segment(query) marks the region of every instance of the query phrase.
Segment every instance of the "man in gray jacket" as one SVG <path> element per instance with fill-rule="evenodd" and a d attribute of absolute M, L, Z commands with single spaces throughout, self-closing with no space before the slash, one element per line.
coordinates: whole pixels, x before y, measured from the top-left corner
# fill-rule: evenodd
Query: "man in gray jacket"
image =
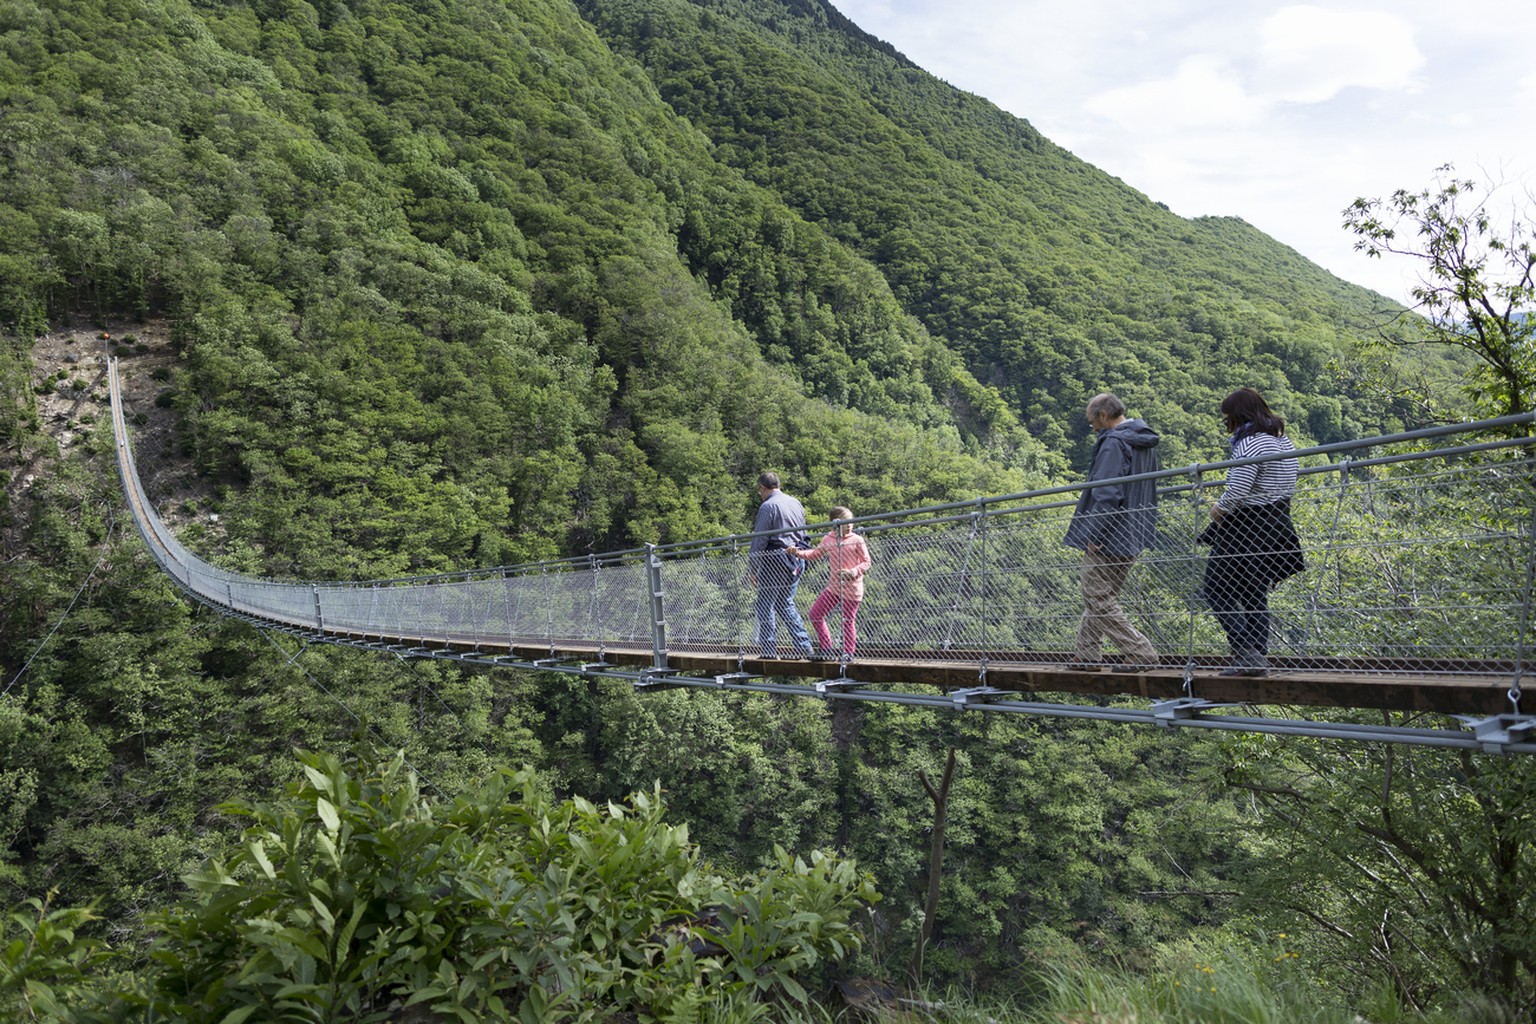
<path fill-rule="evenodd" d="M 1117 600 L 1135 558 L 1154 541 L 1156 522 L 1156 482 L 1150 479 L 1088 487 L 1082 491 L 1063 543 L 1083 551 L 1082 580 L 1084 606 L 1071 668 L 1097 668 L 1102 664 L 1101 639 L 1106 636 L 1120 649 L 1129 664 L 1156 665 L 1157 653 L 1147 637 L 1133 626 Z M 1124 402 L 1111 392 L 1091 398 L 1086 411 L 1087 421 L 1097 434 L 1088 483 L 1153 472 L 1161 468 L 1156 448 L 1161 438 L 1141 419 L 1126 419 Z"/>
<path fill-rule="evenodd" d="M 804 562 L 790 555 L 790 551 L 807 545 L 805 514 L 801 501 L 781 491 L 779 478 L 775 472 L 765 471 L 758 477 L 758 495 L 761 502 L 755 520 L 749 550 L 749 566 L 752 584 L 757 588 L 755 607 L 756 622 L 755 639 L 762 658 L 777 658 L 776 625 L 781 619 L 794 647 L 794 658 L 808 658 L 814 649 L 794 601 Z"/>

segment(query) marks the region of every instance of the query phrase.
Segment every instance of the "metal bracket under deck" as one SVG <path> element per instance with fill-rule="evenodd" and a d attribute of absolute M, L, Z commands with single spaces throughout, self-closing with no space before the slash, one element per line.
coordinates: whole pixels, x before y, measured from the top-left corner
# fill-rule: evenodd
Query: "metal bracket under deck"
<path fill-rule="evenodd" d="M 1180 720 L 1197 717 L 1201 712 L 1234 705 L 1230 703 L 1213 702 L 1202 698 L 1180 697 L 1152 701 L 1151 708 L 1155 722 L 1159 727 L 1168 728 Z"/>
<path fill-rule="evenodd" d="M 682 684 L 672 681 L 670 677 L 678 675 L 678 669 L 651 667 L 642 670 L 639 677 L 633 683 L 635 690 L 649 690 L 673 688 Z"/>
<path fill-rule="evenodd" d="M 988 686 L 979 686 L 948 691 L 948 695 L 954 704 L 961 706 L 986 703 L 1019 696 L 1015 692 Z"/>
<path fill-rule="evenodd" d="M 1470 727 L 1485 753 L 1506 753 L 1508 745 L 1532 741 L 1536 736 L 1536 715 L 1507 713 L 1479 719 L 1468 716 L 1455 716 Z"/>

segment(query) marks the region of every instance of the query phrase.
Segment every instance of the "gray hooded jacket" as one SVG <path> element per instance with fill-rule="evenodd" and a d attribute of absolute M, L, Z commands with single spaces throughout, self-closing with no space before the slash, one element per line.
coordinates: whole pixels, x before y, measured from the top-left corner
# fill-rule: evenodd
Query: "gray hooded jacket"
<path fill-rule="evenodd" d="M 1089 544 L 1097 545 L 1118 557 L 1133 558 L 1153 544 L 1157 516 L 1156 480 L 1142 480 L 1084 488 L 1064 539 L 1067 546 L 1085 550 Z M 1161 467 L 1156 449 L 1161 437 L 1141 419 L 1127 419 L 1110 429 L 1100 432 L 1095 446 L 1088 483 L 1157 471 Z"/>

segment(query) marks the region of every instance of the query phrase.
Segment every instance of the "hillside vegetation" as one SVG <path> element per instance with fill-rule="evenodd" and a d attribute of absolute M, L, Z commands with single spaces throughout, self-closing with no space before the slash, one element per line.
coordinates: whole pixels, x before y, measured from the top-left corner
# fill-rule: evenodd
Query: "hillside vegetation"
<path fill-rule="evenodd" d="M 0 593 L 0 882 L 9 897 L 98 904 L 91 928 L 133 949 L 155 921 L 199 933 L 184 877 L 211 858 L 259 872 L 226 802 L 261 803 L 299 776 L 290 750 L 353 750 L 356 764 L 397 749 L 440 803 L 483 786 L 503 767 L 531 764 L 554 792 L 602 805 L 660 785 L 699 852 L 733 876 L 821 846 L 871 871 L 884 897 L 870 915 L 862 968 L 899 973 L 919 929 L 932 807 L 916 780 L 958 751 L 943 899 L 926 969 L 944 979 L 1030 988 L 1054 950 L 1141 970 L 1185 940 L 1267 955 L 1275 922 L 1302 923 L 1284 904 L 1284 835 L 1251 829 L 1259 811 L 1226 783 L 1296 766 L 1270 745 L 1049 721 L 992 722 L 896 707 L 836 711 L 822 703 L 678 692 L 642 697 L 621 686 L 317 649 L 189 608 L 149 559 L 125 520 L 105 424 L 89 421 L 100 383 L 47 363 L 103 327 L 137 334 L 138 384 L 175 434 L 147 457 L 183 469 L 197 485 L 162 496 L 198 552 L 243 572 L 286 578 L 352 579 L 493 565 L 747 530 L 759 470 L 776 469 L 815 516 L 840 503 L 861 514 L 1062 482 L 1082 471 L 1088 449 L 1083 401 L 1109 387 L 1165 434 L 1164 465 L 1218 455 L 1217 400 L 1242 383 L 1261 387 L 1305 440 L 1329 441 L 1420 422 L 1419 380 L 1444 379 L 1454 366 L 1364 348 L 1395 311 L 1235 219 L 1184 220 L 1050 143 L 1025 123 L 937 81 L 815 0 L 427 0 L 411 4 L 290 0 L 0 0 Z M 1316 970 L 1338 986 L 1371 984 L 1383 967 L 1368 929 L 1345 938 L 1318 927 Z M 1422 997 L 1458 983 L 1450 969 L 1403 983 Z M 1487 771 L 1489 807 L 1529 783 Z M 1446 813 L 1475 833 L 1476 802 L 1444 800 Z M 1426 754 L 1425 778 L 1478 778 Z"/>
<path fill-rule="evenodd" d="M 500 562 L 736 530 L 750 510 L 750 477 L 772 464 L 814 501 L 892 507 L 1020 486 L 1081 459 L 1083 399 L 1113 386 L 1171 437 L 1165 461 L 1215 449 L 1206 413 L 1236 379 L 1262 387 L 1321 441 L 1395 423 L 1394 411 L 1351 391 L 1351 344 L 1375 322 L 1380 299 L 1331 279 L 1273 242 L 1230 221 L 1185 222 L 1053 146 L 1024 124 L 921 73 L 813 7 L 597 4 L 590 13 L 615 49 L 634 52 L 655 74 L 654 86 L 563 3 L 506 7 L 469 0 L 450 7 L 151 4 L 128 18 L 112 4 L 8 5 L 1 317 L 23 338 L 62 316 L 171 315 L 184 362 L 174 382 L 193 457 L 231 488 L 228 515 L 273 572 L 331 577 Z"/>
<path fill-rule="evenodd" d="M 1383 408 L 1352 379 L 1353 342 L 1375 335 L 1392 303 L 1334 277 L 1233 217 L 1187 220 L 1068 153 L 983 99 L 952 89 L 856 29 L 821 0 L 764 4 L 737 0 L 582 0 L 581 5 L 612 46 L 644 63 L 668 103 L 711 137 L 713 157 L 783 197 L 792 208 L 878 267 L 901 303 L 1019 413 L 1032 433 L 1057 451 L 1086 436 L 1078 415 L 1088 396 L 1111 386 L 1175 439 L 1164 459 L 1180 461 L 1210 445 L 1208 422 L 1200 418 L 1239 380 L 1262 389 L 1322 443 L 1378 430 L 1406 410 Z"/>

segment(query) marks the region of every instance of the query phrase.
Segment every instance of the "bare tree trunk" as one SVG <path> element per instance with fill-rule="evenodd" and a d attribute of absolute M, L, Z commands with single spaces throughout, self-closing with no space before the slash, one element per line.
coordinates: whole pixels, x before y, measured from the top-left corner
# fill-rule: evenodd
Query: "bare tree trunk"
<path fill-rule="evenodd" d="M 923 957 L 927 943 L 931 940 L 940 892 L 948 797 L 955 761 L 955 749 L 950 747 L 941 783 L 936 790 L 924 771 L 919 771 L 920 779 L 934 805 L 934 821 L 931 837 L 927 895 L 922 925 L 908 971 L 912 984 L 917 985 L 920 980 Z"/>
<path fill-rule="evenodd" d="M 850 790 L 855 773 L 856 749 L 859 743 L 865 712 L 855 701 L 834 701 L 831 720 L 831 737 L 837 756 L 837 780 L 836 803 L 838 824 L 835 840 L 835 849 L 840 853 L 846 853 L 849 846 L 853 811 Z"/>

